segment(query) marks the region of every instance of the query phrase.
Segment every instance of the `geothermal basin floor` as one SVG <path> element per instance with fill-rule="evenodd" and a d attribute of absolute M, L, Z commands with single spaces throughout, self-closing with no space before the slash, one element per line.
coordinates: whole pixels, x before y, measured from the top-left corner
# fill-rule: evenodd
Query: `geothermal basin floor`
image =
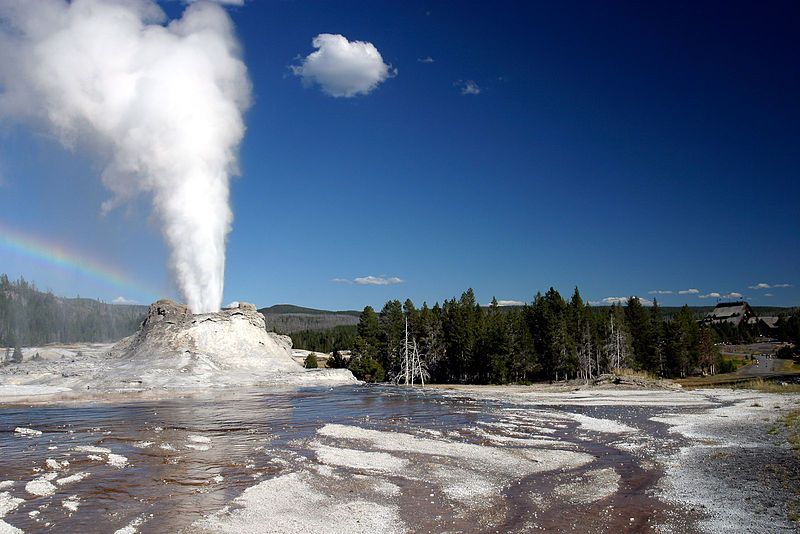
<path fill-rule="evenodd" d="M 281 532 L 285 533 L 470 532 L 797 532 L 790 515 L 797 510 L 800 463 L 786 441 L 781 418 L 800 407 L 800 396 L 725 389 L 688 391 L 599 388 L 562 391 L 533 387 L 464 387 L 441 389 L 357 385 L 280 391 L 257 389 L 133 402 L 73 401 L 57 404 L 0 404 L 0 532 Z"/>

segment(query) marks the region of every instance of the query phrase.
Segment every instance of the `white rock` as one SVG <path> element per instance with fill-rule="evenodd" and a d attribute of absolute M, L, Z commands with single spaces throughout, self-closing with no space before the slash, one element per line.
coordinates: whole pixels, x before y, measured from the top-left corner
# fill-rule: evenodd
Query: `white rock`
<path fill-rule="evenodd" d="M 124 456 L 117 454 L 110 453 L 108 457 L 107 463 L 114 467 L 121 468 L 125 467 L 128 463 L 128 459 Z"/>
<path fill-rule="evenodd" d="M 15 433 L 26 436 L 33 437 L 41 436 L 43 431 L 22 427 L 15 428 Z"/>
<path fill-rule="evenodd" d="M 56 484 L 59 486 L 67 485 L 81 481 L 89 476 L 89 472 L 80 472 L 75 474 L 62 478 L 56 480 Z"/>
<path fill-rule="evenodd" d="M 57 488 L 45 477 L 40 477 L 27 483 L 24 489 L 29 493 L 38 496 L 48 496 L 54 494 Z"/>

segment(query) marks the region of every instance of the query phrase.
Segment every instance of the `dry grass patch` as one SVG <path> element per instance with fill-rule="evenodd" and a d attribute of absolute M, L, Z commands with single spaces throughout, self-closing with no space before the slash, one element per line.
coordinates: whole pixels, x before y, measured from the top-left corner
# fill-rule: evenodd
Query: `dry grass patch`
<path fill-rule="evenodd" d="M 795 410 L 784 416 L 783 421 L 787 431 L 787 439 L 792 448 L 796 453 L 800 454 L 800 410 Z"/>
<path fill-rule="evenodd" d="M 747 389 L 770 393 L 800 393 L 800 384 L 780 382 L 781 381 L 772 381 L 759 378 L 730 385 L 735 389 Z"/>

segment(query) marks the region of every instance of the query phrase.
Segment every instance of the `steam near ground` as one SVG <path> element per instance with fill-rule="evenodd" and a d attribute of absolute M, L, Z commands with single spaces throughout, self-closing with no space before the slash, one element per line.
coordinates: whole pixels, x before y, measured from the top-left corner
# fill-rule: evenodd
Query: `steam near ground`
<path fill-rule="evenodd" d="M 210 2 L 191 3 L 180 18 L 169 22 L 157 3 L 147 0 L 44 0 L 35 2 L 10 0 L 0 3 L 0 118 L 17 120 L 51 132 L 68 148 L 91 150 L 104 169 L 101 179 L 113 196 L 101 207 L 105 212 L 141 193 L 149 195 L 170 252 L 169 263 L 181 293 L 195 314 L 218 310 L 222 302 L 226 236 L 231 229 L 232 213 L 229 204 L 229 179 L 237 170 L 237 148 L 244 135 L 243 111 L 249 106 L 251 87 L 232 22 L 223 8 Z"/>

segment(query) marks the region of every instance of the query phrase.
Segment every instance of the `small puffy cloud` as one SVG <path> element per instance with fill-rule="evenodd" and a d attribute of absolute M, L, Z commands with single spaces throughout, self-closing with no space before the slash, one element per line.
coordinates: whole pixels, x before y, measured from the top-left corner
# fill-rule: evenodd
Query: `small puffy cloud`
<path fill-rule="evenodd" d="M 232 301 L 225 306 L 225 308 L 232 309 L 238 308 L 240 303 L 238 302 L 240 301 Z"/>
<path fill-rule="evenodd" d="M 767 297 L 772 297 L 775 296 L 771 293 L 765 293 L 764 296 Z"/>
<path fill-rule="evenodd" d="M 759 290 L 765 289 L 788 288 L 793 286 L 787 283 L 775 284 L 771 285 L 767 283 L 762 282 L 747 287 L 750 289 L 754 289 Z"/>
<path fill-rule="evenodd" d="M 644 306 L 653 306 L 653 301 L 637 296 L 632 296 L 630 297 L 606 297 L 598 301 L 589 301 L 590 304 L 595 305 L 603 305 L 626 304 L 629 298 L 634 298 L 638 300 Z"/>
<path fill-rule="evenodd" d="M 397 277 L 373 276 L 366 276 L 364 277 L 358 277 L 353 280 L 354 283 L 360 285 L 395 285 L 400 284 L 404 282 L 401 278 Z"/>
<path fill-rule="evenodd" d="M 743 296 L 741 293 L 737 292 L 731 292 L 724 295 L 723 294 L 723 298 L 742 298 Z"/>
<path fill-rule="evenodd" d="M 112 303 L 118 305 L 134 305 L 139 304 L 139 302 L 135 300 L 128 299 L 122 296 L 119 296 L 114 299 L 113 299 Z"/>
<path fill-rule="evenodd" d="M 507 306 L 522 306 L 526 303 L 525 302 L 517 300 L 498 300 L 497 302 L 498 306 L 502 307 Z"/>
<path fill-rule="evenodd" d="M 721 294 L 717 292 L 712 292 L 707 294 L 701 295 L 697 297 L 701 299 L 716 298 L 722 298 Z"/>
<path fill-rule="evenodd" d="M 678 291 L 679 296 L 680 295 L 695 294 L 699 294 L 700 292 L 698 289 L 694 288 L 689 288 L 691 289 L 682 290 Z"/>
<path fill-rule="evenodd" d="M 674 293 L 672 290 L 652 290 L 648 292 L 648 294 L 655 295 L 670 295 Z"/>
<path fill-rule="evenodd" d="M 397 70 L 386 64 L 375 46 L 371 42 L 357 41 L 350 41 L 341 34 L 318 34 L 311 43 L 316 50 L 301 60 L 301 64 L 290 66 L 292 73 L 300 77 L 306 86 L 318 84 L 323 92 L 331 96 L 348 98 L 370 93 L 381 83 L 397 74 Z"/>
<path fill-rule="evenodd" d="M 353 279 L 337 278 L 332 279 L 332 282 L 345 284 L 368 285 L 377 285 L 381 286 L 388 285 L 396 285 L 404 282 L 405 281 L 398 277 L 374 276 L 366 276 L 362 277 L 358 277 Z"/>
<path fill-rule="evenodd" d="M 435 61 L 431 56 L 427 56 L 423 58 L 418 58 L 417 61 L 421 63 L 430 64 L 435 62 Z"/>
<path fill-rule="evenodd" d="M 758 283 L 754 285 L 748 286 L 749 289 L 770 289 L 772 286 L 769 284 L 765 283 L 761 282 L 763 283 Z"/>
<path fill-rule="evenodd" d="M 474 80 L 459 80 L 455 82 L 456 86 L 460 88 L 462 95 L 477 95 L 481 94 L 482 90 Z"/>

